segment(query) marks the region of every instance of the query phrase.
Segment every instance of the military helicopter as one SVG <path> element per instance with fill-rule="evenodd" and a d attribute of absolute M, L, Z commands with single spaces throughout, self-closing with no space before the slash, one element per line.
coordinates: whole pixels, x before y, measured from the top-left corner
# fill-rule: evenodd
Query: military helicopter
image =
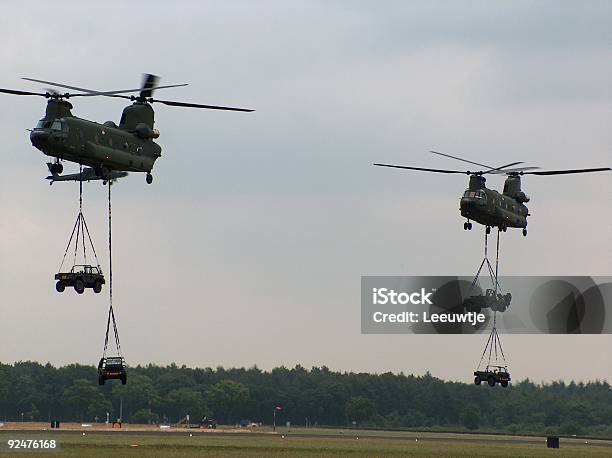
<path fill-rule="evenodd" d="M 48 99 L 45 115 L 31 131 L 30 138 L 32 145 L 47 155 L 57 159 L 49 168 L 53 176 L 58 176 L 63 170 L 62 160 L 90 166 L 98 177 L 105 181 L 111 180 L 117 175 L 111 172 L 146 172 L 146 183 L 151 184 L 153 180 L 151 172 L 155 162 L 161 155 L 161 147 L 152 140 L 159 138 L 159 131 L 154 128 L 154 111 L 151 104 L 155 102 L 170 106 L 248 112 L 255 110 L 238 108 L 161 100 L 152 98 L 153 91 L 159 89 L 186 86 L 186 84 L 158 86 L 158 76 L 145 74 L 142 86 L 137 89 L 110 91 L 98 91 L 30 78 L 22 79 L 56 87 L 79 91 L 75 93 L 60 93 L 52 89 L 43 93 L 0 88 L 0 92 L 15 95 L 40 96 Z M 90 97 L 103 96 L 128 99 L 134 103 L 124 108 L 118 127 L 112 120 L 101 124 L 76 117 L 71 113 L 72 105 L 67 99 L 78 97 Z M 139 92 L 138 95 L 122 95 L 131 92 Z"/>
<path fill-rule="evenodd" d="M 460 212 L 467 220 L 464 224 L 464 230 L 472 230 L 472 220 L 486 226 L 486 234 L 490 233 L 492 227 L 497 227 L 504 232 L 509 228 L 522 228 L 523 235 L 527 236 L 527 218 L 530 214 L 525 203 L 530 201 L 529 197 L 521 190 L 521 175 L 538 175 L 543 176 L 608 171 L 612 170 L 610 167 L 582 169 L 546 171 L 534 171 L 537 167 L 514 167 L 524 162 L 514 162 L 498 167 L 493 167 L 435 151 L 430 151 L 431 153 L 447 157 L 482 167 L 488 170 L 472 171 L 463 171 L 414 167 L 388 164 L 374 163 L 375 166 L 450 174 L 465 174 L 470 176 L 469 184 L 460 201 Z M 484 174 L 503 174 L 507 175 L 502 193 L 485 187 L 486 179 Z"/>

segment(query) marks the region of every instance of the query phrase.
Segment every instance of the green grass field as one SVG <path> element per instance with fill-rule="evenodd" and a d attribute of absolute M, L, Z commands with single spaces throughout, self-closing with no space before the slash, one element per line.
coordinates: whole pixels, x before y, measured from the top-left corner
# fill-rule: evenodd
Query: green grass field
<path fill-rule="evenodd" d="M 351 435 L 307 438 L 278 435 L 252 435 L 237 433 L 218 435 L 194 432 L 192 438 L 187 435 L 163 435 L 149 436 L 132 434 L 125 432 L 97 434 L 35 433 L 1 431 L 0 438 L 3 444 L 1 456 L 64 456 L 121 457 L 138 456 L 171 457 L 212 456 L 314 456 L 320 457 L 335 456 L 543 456 L 603 457 L 612 455 L 612 448 L 599 446 L 594 443 L 585 444 L 583 440 L 562 440 L 560 450 L 547 450 L 544 442 L 524 444 L 510 438 L 504 438 L 514 443 L 451 442 L 454 436 L 441 434 L 422 435 L 422 440 L 396 438 L 396 436 L 360 438 Z M 54 438 L 60 443 L 60 450 L 53 452 L 8 452 L 5 443 L 10 438 Z"/>

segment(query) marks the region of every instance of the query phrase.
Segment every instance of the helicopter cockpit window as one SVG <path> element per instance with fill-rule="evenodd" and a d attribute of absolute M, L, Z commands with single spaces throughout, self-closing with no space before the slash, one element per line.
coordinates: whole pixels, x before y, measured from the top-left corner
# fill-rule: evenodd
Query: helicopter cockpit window
<path fill-rule="evenodd" d="M 467 190 L 469 191 L 465 191 L 464 196 L 466 198 L 481 199 L 485 199 L 486 197 L 485 193 L 482 191 L 471 191 Z"/>
<path fill-rule="evenodd" d="M 49 127 L 53 130 L 68 132 L 68 128 L 67 123 L 62 120 L 57 119 L 53 121 Z"/>
<path fill-rule="evenodd" d="M 50 128 L 53 122 L 45 119 L 42 119 L 37 123 L 36 128 Z"/>

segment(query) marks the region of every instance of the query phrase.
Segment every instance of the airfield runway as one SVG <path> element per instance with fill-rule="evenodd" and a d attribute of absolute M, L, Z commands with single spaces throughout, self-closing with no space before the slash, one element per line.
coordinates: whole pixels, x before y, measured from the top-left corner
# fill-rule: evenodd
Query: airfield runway
<path fill-rule="evenodd" d="M 109 426 L 102 424 L 84 426 L 74 423 L 64 424 L 61 429 L 50 429 L 47 423 L 24 424 L 20 423 L 9 423 L 0 429 L 0 434 L 12 432 L 22 435 L 48 433 L 55 435 L 119 435 L 160 437 L 191 437 L 195 435 L 202 436 L 223 437 L 227 438 L 232 436 L 249 437 L 317 439 L 340 439 L 385 440 L 419 442 L 434 442 L 477 444 L 510 444 L 541 445 L 546 442 L 546 437 L 542 436 L 497 435 L 493 434 L 395 431 L 360 430 L 349 429 L 297 428 L 289 429 L 282 427 L 273 432 L 270 427 L 265 427 L 260 430 L 241 428 L 206 429 L 192 428 L 174 428 L 162 429 L 148 425 L 124 425 L 124 429 L 113 429 Z M 607 440 L 590 437 L 562 437 L 560 443 L 570 445 L 585 445 L 612 448 L 612 440 Z"/>

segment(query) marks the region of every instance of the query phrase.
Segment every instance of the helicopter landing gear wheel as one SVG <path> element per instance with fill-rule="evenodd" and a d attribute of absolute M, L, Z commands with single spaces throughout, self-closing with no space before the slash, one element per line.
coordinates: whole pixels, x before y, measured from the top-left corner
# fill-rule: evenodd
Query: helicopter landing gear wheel
<path fill-rule="evenodd" d="M 468 222 L 467 224 L 467 228 L 468 230 L 472 230 L 472 226 L 473 227 L 471 222 Z"/>
<path fill-rule="evenodd" d="M 465 221 L 463 226 L 464 230 L 467 230 L 468 226 L 467 227 L 468 223 L 466 222 Z"/>
<path fill-rule="evenodd" d="M 152 184 L 153 180 L 153 176 L 149 173 L 147 173 L 146 178 L 146 183 L 148 184 Z"/>
<path fill-rule="evenodd" d="M 468 221 L 464 223 L 464 230 L 471 230 L 472 228 L 472 223 Z"/>
<path fill-rule="evenodd" d="M 527 229 L 525 228 L 523 228 L 522 232 L 523 236 L 525 236 L 526 238 L 527 234 Z"/>
<path fill-rule="evenodd" d="M 486 228 L 486 233 L 488 236 L 491 232 L 491 228 L 492 227 L 488 226 Z"/>
<path fill-rule="evenodd" d="M 59 161 L 57 162 L 52 164 L 51 167 L 51 172 L 54 174 L 61 174 L 63 171 L 63 166 Z"/>

